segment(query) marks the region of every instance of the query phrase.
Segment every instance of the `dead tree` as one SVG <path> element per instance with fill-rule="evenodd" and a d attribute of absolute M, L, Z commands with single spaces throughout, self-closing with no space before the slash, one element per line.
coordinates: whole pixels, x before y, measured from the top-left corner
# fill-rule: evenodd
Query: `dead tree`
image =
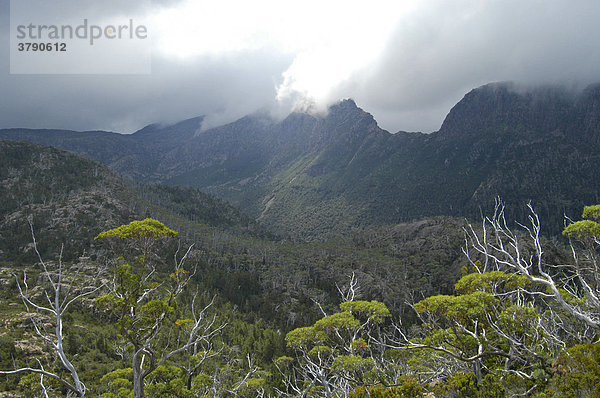
<path fill-rule="evenodd" d="M 43 383 L 43 377 L 47 376 L 58 381 L 72 393 L 79 397 L 83 397 L 86 392 L 86 388 L 80 378 L 76 369 L 64 349 L 64 316 L 71 305 L 98 291 L 102 287 L 98 282 L 98 274 L 89 283 L 85 283 L 87 278 L 81 269 L 72 269 L 66 270 L 62 260 L 63 246 L 62 246 L 55 266 L 43 260 L 38 250 L 32 223 L 29 221 L 33 242 L 33 246 L 42 270 L 43 279 L 47 279 L 47 284 L 44 288 L 42 294 L 33 296 L 25 273 L 21 281 L 15 276 L 20 297 L 28 311 L 34 311 L 40 314 L 48 314 L 52 319 L 55 327 L 51 330 L 34 318 L 31 319 L 36 335 L 47 344 L 58 358 L 61 364 L 68 372 L 70 379 L 65 378 L 57 374 L 44 369 L 38 357 L 36 367 L 23 367 L 12 370 L 0 371 L 0 374 L 15 374 L 31 372 L 40 374 L 42 388 L 45 393 L 46 389 Z"/>

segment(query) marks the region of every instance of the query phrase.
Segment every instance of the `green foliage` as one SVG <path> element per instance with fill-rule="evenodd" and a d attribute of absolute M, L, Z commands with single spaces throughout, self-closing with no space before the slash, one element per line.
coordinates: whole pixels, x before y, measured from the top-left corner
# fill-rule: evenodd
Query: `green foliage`
<path fill-rule="evenodd" d="M 315 346 L 323 343 L 327 340 L 327 336 L 325 332 L 321 330 L 318 330 L 314 327 L 304 327 L 300 328 L 297 328 L 287 333 L 286 338 L 287 345 L 291 348 L 297 350 L 309 350 Z"/>
<path fill-rule="evenodd" d="M 596 221 L 600 221 L 600 205 L 595 205 L 591 206 L 585 206 L 583 211 L 582 218 L 591 220 Z"/>
<path fill-rule="evenodd" d="M 201 373 L 199 374 L 193 378 L 192 385 L 192 390 L 201 394 L 201 392 L 207 391 L 211 387 L 214 382 L 213 378 L 205 373 Z"/>
<path fill-rule="evenodd" d="M 141 301 L 140 300 L 146 289 L 153 289 L 157 287 L 156 282 L 143 281 L 140 275 L 134 272 L 132 268 L 129 264 L 117 264 L 115 271 L 116 288 L 114 293 L 103 294 L 96 299 L 96 304 L 118 318 L 118 323 L 122 331 L 126 333 L 130 338 L 134 336 L 135 332 L 132 328 L 142 331 L 153 325 L 156 320 L 160 317 L 174 312 L 173 303 L 171 297 L 148 299 Z"/>
<path fill-rule="evenodd" d="M 375 301 L 348 301 L 340 304 L 340 309 L 345 312 L 348 312 L 358 319 L 365 320 L 370 320 L 376 323 L 381 323 L 392 316 L 386 305 L 383 303 Z"/>
<path fill-rule="evenodd" d="M 565 352 L 562 353 L 554 365 L 555 373 L 550 385 L 550 390 L 554 396 L 573 398 L 578 397 L 595 397 L 600 396 L 600 343 L 593 344 L 577 345 L 570 348 Z"/>
<path fill-rule="evenodd" d="M 540 315 L 536 308 L 532 307 L 526 307 L 519 305 L 512 305 L 502 310 L 502 311 L 498 316 L 498 325 L 501 329 L 510 331 L 513 335 L 518 336 L 523 339 L 527 339 L 531 336 L 535 335 L 532 331 L 532 325 L 535 325 L 540 317 Z"/>
<path fill-rule="evenodd" d="M 444 397 L 469 398 L 477 398 L 478 394 L 477 382 L 473 373 L 458 372 L 450 377 L 441 384 L 435 387 L 435 392 L 436 396 Z"/>
<path fill-rule="evenodd" d="M 140 307 L 139 310 L 140 318 L 142 321 L 149 322 L 155 321 L 161 317 L 170 314 L 174 312 L 174 306 L 169 305 L 168 301 L 155 299 L 149 301 Z"/>
<path fill-rule="evenodd" d="M 104 375 L 100 380 L 101 383 L 105 383 L 109 384 L 114 380 L 118 379 L 122 379 L 131 380 L 132 374 L 132 369 L 130 368 L 126 368 L 122 369 L 117 369 Z"/>
<path fill-rule="evenodd" d="M 434 314 L 443 318 L 450 322 L 459 322 L 467 324 L 474 321 L 485 321 L 486 317 L 486 311 L 498 305 L 498 300 L 490 294 L 482 291 L 475 291 L 475 292 L 459 296 L 440 295 L 430 297 L 419 302 L 415 306 L 415 310 L 420 313 L 428 312 Z"/>
<path fill-rule="evenodd" d="M 15 342 L 10 336 L 4 335 L 0 335 L 0 365 L 3 368 L 9 368 L 13 359 L 17 353 L 16 351 Z"/>
<path fill-rule="evenodd" d="M 285 371 L 285 370 L 289 370 L 293 364 L 294 360 L 294 359 L 288 356 L 281 356 L 275 360 L 276 365 L 281 369 Z"/>
<path fill-rule="evenodd" d="M 265 387 L 266 381 L 264 378 L 248 378 L 244 384 L 237 392 L 239 397 L 246 398 L 254 398 L 258 395 L 258 391 L 259 391 Z"/>
<path fill-rule="evenodd" d="M 583 220 L 572 223 L 565 227 L 563 231 L 563 235 L 585 241 L 588 239 L 600 238 L 600 205 L 596 205 L 594 206 L 585 206 L 582 216 Z"/>
<path fill-rule="evenodd" d="M 370 348 L 369 344 L 362 338 L 358 338 L 351 343 L 352 352 L 354 352 L 360 355 L 366 355 L 368 352 Z"/>
<path fill-rule="evenodd" d="M 422 398 L 424 392 L 422 387 L 416 379 L 404 376 L 399 379 L 399 386 L 387 387 L 380 385 L 369 387 L 360 386 L 353 390 L 348 396 L 348 398 Z"/>
<path fill-rule="evenodd" d="M 499 271 L 490 271 L 492 272 L 480 273 L 471 273 L 464 276 L 456 283 L 455 287 L 456 293 L 463 295 L 479 291 L 493 294 L 501 290 L 507 290 L 522 289 L 530 286 L 531 282 L 526 276 L 507 273 Z"/>
<path fill-rule="evenodd" d="M 315 323 L 314 328 L 317 331 L 321 331 L 330 334 L 337 332 L 344 331 L 348 331 L 356 329 L 360 327 L 360 322 L 348 311 L 343 311 L 323 318 L 319 320 Z"/>
<path fill-rule="evenodd" d="M 375 363 L 373 358 L 369 357 L 363 358 L 362 356 L 352 355 L 340 355 L 335 358 L 331 366 L 332 370 L 338 372 L 345 372 L 350 373 L 356 375 L 360 375 L 366 373 L 370 371 L 375 367 Z"/>
<path fill-rule="evenodd" d="M 487 373 L 479 386 L 478 390 L 477 398 L 504 398 L 507 394 L 501 378 L 493 374 Z"/>
<path fill-rule="evenodd" d="M 548 308 L 537 303 L 536 292 L 544 292 L 543 288 L 534 286 L 526 277 L 497 271 L 484 273 L 474 273 L 463 276 L 456 285 L 457 296 L 444 295 L 428 297 L 414 306 L 424 321 L 423 327 L 427 332 L 423 339 L 414 339 L 432 349 L 437 349 L 441 358 L 447 355 L 448 360 L 454 361 L 456 369 L 446 375 L 447 380 L 435 388 L 436 396 L 453 397 L 503 397 L 505 392 L 519 394 L 532 388 L 534 381 L 540 385 L 546 384 L 547 375 L 544 369 L 548 369 L 557 349 L 552 337 L 548 336 L 543 311 Z M 419 372 L 429 369 L 426 355 L 417 352 L 407 359 L 412 368 Z M 517 370 L 529 376 L 523 377 L 508 372 Z M 467 367 L 472 367 L 474 372 L 464 372 Z"/>
<path fill-rule="evenodd" d="M 124 368 L 122 369 L 117 369 L 104 375 L 100 380 L 100 384 L 102 387 L 102 393 L 101 397 L 108 398 L 116 397 L 121 398 L 121 397 L 126 398 L 131 396 L 132 390 L 132 368 Z"/>
<path fill-rule="evenodd" d="M 183 378 L 184 375 L 182 370 L 178 367 L 171 365 L 163 364 L 152 371 L 147 377 L 147 384 L 145 391 L 148 398 L 158 398 L 162 397 L 173 398 L 190 398 L 194 396 L 186 387 Z"/>
<path fill-rule="evenodd" d="M 376 301 L 350 301 L 340 304 L 341 311 L 322 318 L 316 321 L 313 326 L 294 329 L 287 334 L 286 339 L 288 346 L 296 351 L 297 357 L 296 362 L 287 357 L 278 358 L 277 363 L 280 370 L 290 374 L 290 368 L 294 366 L 300 369 L 304 366 L 317 367 L 322 370 L 324 377 L 329 378 L 338 375 L 343 379 L 351 381 L 352 388 L 368 382 L 378 381 L 386 376 L 379 367 L 373 353 L 378 351 L 373 349 L 366 340 L 373 341 L 371 333 L 379 333 L 385 320 L 392 316 L 384 304 Z M 315 389 L 326 388 L 326 383 L 321 377 L 311 381 L 305 378 L 302 382 L 308 385 L 313 384 Z M 302 375 L 302 370 L 296 370 Z"/>
<path fill-rule="evenodd" d="M 176 237 L 178 233 L 168 228 L 162 222 L 149 218 L 147 218 L 141 221 L 134 221 L 126 225 L 122 225 L 116 228 L 102 232 L 95 237 L 95 240 L 99 239 L 116 238 L 124 240 L 134 238 L 147 238 L 158 239 L 164 237 Z"/>
<path fill-rule="evenodd" d="M 34 373 L 29 373 L 22 376 L 18 384 L 18 387 L 25 398 L 37 398 L 43 396 L 43 390 L 41 384 L 42 378 L 40 374 Z M 43 378 L 44 385 L 47 390 L 66 395 L 66 391 L 63 385 L 62 385 L 56 380 L 45 375 Z"/>
<path fill-rule="evenodd" d="M 569 225 L 564 229 L 563 234 L 569 237 L 574 237 L 578 239 L 583 240 L 590 237 L 600 237 L 600 224 L 594 221 L 590 220 L 581 220 L 573 223 Z"/>
<path fill-rule="evenodd" d="M 316 360 L 317 360 L 329 357 L 333 352 L 333 351 L 330 347 L 319 345 L 321 346 L 316 346 L 311 349 L 308 351 L 308 355 L 311 359 Z"/>

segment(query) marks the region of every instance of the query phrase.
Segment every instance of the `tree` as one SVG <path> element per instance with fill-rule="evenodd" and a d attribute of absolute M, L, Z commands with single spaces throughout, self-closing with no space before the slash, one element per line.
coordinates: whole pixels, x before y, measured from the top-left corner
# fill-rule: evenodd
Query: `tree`
<path fill-rule="evenodd" d="M 449 384 L 464 385 L 472 375 L 476 386 L 502 381 L 505 389 L 520 394 L 528 394 L 544 385 L 555 370 L 556 359 L 574 344 L 585 344 L 596 340 L 600 308 L 597 299 L 600 288 L 598 272 L 598 247 L 600 239 L 600 206 L 592 206 L 584 208 L 583 221 L 571 222 L 564 228 L 564 235 L 568 237 L 572 262 L 550 261 L 541 236 L 539 219 L 530 204 L 530 226 L 520 225 L 526 233 L 516 232 L 509 228 L 504 216 L 504 205 L 498 200 L 493 218 L 484 218 L 481 228 L 467 226 L 465 252 L 473 270 L 464 267 L 463 276 L 455 285 L 455 294 L 428 297 L 412 306 L 422 323 L 408 331 L 396 326 L 396 337 L 383 342 L 390 348 L 416 353 L 409 360 L 418 374 L 447 379 Z M 429 353 L 424 357 L 418 357 L 420 351 Z"/>
<path fill-rule="evenodd" d="M 581 221 L 568 221 L 563 233 L 569 240 L 570 261 L 552 261 L 547 247 L 540 234 L 540 220 L 530 204 L 529 225 L 518 224 L 524 232 L 509 227 L 504 215 L 504 205 L 498 200 L 493 217 L 485 217 L 479 230 L 470 224 L 466 230 L 465 252 L 474 272 L 463 276 L 455 286 L 456 295 L 443 295 L 426 298 L 413 306 L 422 321 L 421 332 L 410 335 L 398 326 L 397 331 L 401 339 L 387 345 L 402 350 L 424 349 L 432 353 L 426 362 L 434 362 L 445 371 L 434 377 L 456 377 L 468 369 L 464 365 L 471 364 L 476 383 L 481 386 L 491 376 L 503 374 L 504 387 L 515 390 L 515 382 L 508 375 L 513 375 L 524 382 L 520 394 L 529 393 L 545 384 L 548 377 L 555 373 L 556 358 L 564 358 L 564 352 L 575 344 L 587 344 L 596 341 L 600 324 L 600 280 L 598 266 L 598 251 L 600 243 L 600 206 L 585 206 Z"/>
<path fill-rule="evenodd" d="M 548 317 L 548 305 L 538 299 L 540 294 L 544 295 L 542 287 L 536 285 L 524 276 L 497 271 L 481 273 L 476 272 L 463 276 L 455 285 L 456 294 L 431 296 L 415 304 L 414 308 L 422 321 L 421 333 L 409 339 L 404 331 L 397 329 L 402 339 L 394 348 L 401 350 L 426 350 L 430 352 L 426 367 L 443 369 L 434 376 L 449 378 L 470 370 L 477 384 L 482 385 L 486 375 L 513 375 L 530 382 L 524 390 L 532 390 L 540 386 L 536 379 L 551 372 L 553 360 L 564 346 L 554 328 L 554 319 Z"/>
<path fill-rule="evenodd" d="M 19 294 L 28 311 L 33 310 L 38 313 L 50 315 L 54 323 L 54 330 L 49 330 L 35 318 L 31 319 L 36 335 L 44 341 L 58 358 L 62 367 L 69 373 L 70 381 L 57 373 L 51 372 L 44 368 L 40 359 L 36 357 L 37 367 L 23 367 L 8 371 L 0 371 L 0 374 L 16 374 L 26 372 L 36 373 L 41 375 L 40 385 L 45 396 L 47 396 L 47 389 L 43 381 L 44 375 L 57 381 L 78 397 L 83 397 L 86 392 L 86 388 L 70 358 L 65 352 L 64 345 L 64 317 L 71 305 L 96 292 L 100 289 L 101 285 L 97 283 L 99 274 L 91 278 L 85 275 L 82 269 L 72 267 L 67 271 L 62 260 L 63 247 L 62 245 L 56 266 L 44 261 L 39 253 L 33 229 L 33 224 L 29 221 L 33 242 L 33 247 L 42 268 L 43 279 L 47 280 L 48 284 L 43 288 L 43 294 L 32 294 L 25 272 L 22 282 L 16 277 Z"/>
<path fill-rule="evenodd" d="M 547 264 L 540 234 L 540 221 L 531 204 L 527 205 L 530 211 L 529 225 L 519 224 L 524 230 L 524 234 L 513 231 L 508 225 L 504 213 L 504 203 L 497 201 L 493 216 L 484 218 L 482 224 L 482 233 L 477 233 L 472 225 L 468 227 L 466 253 L 471 260 L 471 264 L 480 271 L 495 270 L 507 270 L 524 276 L 534 283 L 544 286 L 560 308 L 596 332 L 600 329 L 600 276 L 598 250 L 600 246 L 600 206 L 588 206 L 584 208 L 582 221 L 570 222 L 562 232 L 568 238 L 571 255 L 571 262 L 566 264 Z M 484 261 L 482 266 L 477 265 L 475 256 L 483 257 Z"/>
<path fill-rule="evenodd" d="M 293 358 L 281 357 L 275 362 L 284 379 L 288 391 L 279 393 L 295 396 L 306 396 L 309 392 L 315 396 L 331 397 L 340 394 L 346 395 L 357 386 L 372 385 L 379 382 L 378 377 L 383 374 L 379 366 L 383 357 L 383 351 L 377 346 L 383 325 L 392 316 L 383 302 L 355 300 L 343 302 L 340 306 L 341 311 L 318 320 L 313 326 L 297 328 L 289 332 L 286 337 L 287 346 L 296 352 L 296 367 Z M 348 298 L 354 298 L 354 293 L 344 295 Z"/>
<path fill-rule="evenodd" d="M 114 262 L 112 281 L 108 284 L 109 292 L 99 297 L 96 302 L 112 314 L 123 337 L 133 350 L 131 361 L 134 398 L 144 397 L 144 381 L 147 376 L 168 361 L 202 344 L 210 348 L 209 342 L 225 325 L 216 325 L 216 318 L 207 316 L 213 301 L 199 310 L 196 307 L 197 293 L 193 297 L 188 315 L 180 308 L 182 294 L 195 272 L 195 267 L 191 270 L 186 269 L 193 245 L 179 258 L 179 247 L 175 253 L 174 267 L 166 280 L 159 281 L 157 267 L 161 259 L 155 249 L 170 239 L 176 237 L 177 233 L 155 219 L 139 220 L 99 234 L 96 239 L 109 241 L 112 247 L 119 247 L 129 249 L 130 253 L 136 254 L 133 267 L 122 258 Z"/>

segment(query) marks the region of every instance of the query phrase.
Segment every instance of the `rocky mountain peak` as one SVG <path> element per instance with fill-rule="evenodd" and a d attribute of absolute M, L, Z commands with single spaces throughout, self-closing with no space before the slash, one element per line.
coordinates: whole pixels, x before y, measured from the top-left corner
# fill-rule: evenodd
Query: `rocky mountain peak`
<path fill-rule="evenodd" d="M 372 115 L 359 107 L 357 105 L 352 99 L 345 99 L 331 106 L 330 106 L 328 115 L 324 118 L 324 123 L 328 128 L 332 128 L 340 133 L 354 132 L 363 135 L 381 131 Z"/>
<path fill-rule="evenodd" d="M 572 93 L 560 86 L 525 87 L 511 82 L 504 82 L 485 85 L 475 89 L 466 94 L 451 110 L 443 122 L 440 132 L 445 136 L 479 136 L 492 129 L 494 134 L 517 133 L 530 133 L 535 132 L 543 134 L 558 130 L 565 130 L 568 126 L 574 100 Z"/>

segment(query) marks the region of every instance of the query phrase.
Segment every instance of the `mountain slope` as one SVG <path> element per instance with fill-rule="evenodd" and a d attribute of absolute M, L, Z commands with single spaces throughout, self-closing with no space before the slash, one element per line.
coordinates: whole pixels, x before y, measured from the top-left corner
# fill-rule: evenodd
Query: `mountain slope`
<path fill-rule="evenodd" d="M 65 244 L 65 259 L 69 259 L 88 251 L 93 238 L 100 232 L 136 219 L 157 215 L 174 220 L 187 220 L 215 229 L 231 231 L 241 235 L 271 236 L 262 227 L 230 205 L 191 188 L 153 186 L 139 183 L 128 183 L 117 176 L 107 168 L 94 162 L 57 149 L 23 142 L 0 141 L 0 195 L 3 199 L 0 203 L 0 260 L 29 260 L 33 257 L 31 231 L 33 227 L 41 254 L 55 254 L 60 250 L 61 244 Z"/>

